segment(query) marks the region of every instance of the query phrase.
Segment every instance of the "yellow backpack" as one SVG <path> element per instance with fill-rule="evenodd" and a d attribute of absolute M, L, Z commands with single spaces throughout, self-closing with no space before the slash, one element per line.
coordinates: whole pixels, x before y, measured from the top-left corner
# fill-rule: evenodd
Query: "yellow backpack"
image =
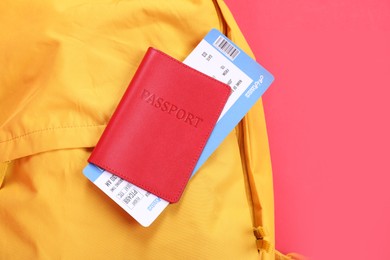
<path fill-rule="evenodd" d="M 142 227 L 93 185 L 82 173 L 88 157 L 105 127 L 147 47 L 153 46 L 180 60 L 184 59 L 211 28 L 217 28 L 248 53 L 253 55 L 223 0 L 175 1 L 95 1 L 87 0 L 57 1 L 31 2 L 1 1 L 0 6 L 0 44 L 0 223 L 0 259 L 293 259 L 275 251 L 273 191 L 271 164 L 262 103 L 258 102 L 190 181 L 180 202 L 172 205 L 148 228 Z"/>

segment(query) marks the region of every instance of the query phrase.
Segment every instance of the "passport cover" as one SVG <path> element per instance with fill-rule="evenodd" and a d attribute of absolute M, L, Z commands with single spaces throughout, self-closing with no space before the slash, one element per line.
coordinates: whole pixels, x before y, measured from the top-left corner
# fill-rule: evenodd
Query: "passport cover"
<path fill-rule="evenodd" d="M 149 48 L 95 148 L 88 161 L 167 201 L 174 203 L 179 200 L 204 147 L 231 92 L 229 86 L 191 68 L 160 51 L 153 48 Z"/>

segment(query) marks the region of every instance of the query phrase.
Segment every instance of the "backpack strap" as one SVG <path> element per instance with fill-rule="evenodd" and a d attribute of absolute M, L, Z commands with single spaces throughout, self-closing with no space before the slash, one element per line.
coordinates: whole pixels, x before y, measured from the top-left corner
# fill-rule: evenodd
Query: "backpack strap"
<path fill-rule="evenodd" d="M 249 123 L 247 118 L 245 116 L 237 128 L 240 146 L 241 157 L 243 158 L 243 169 L 246 174 L 247 187 L 247 194 L 251 203 L 253 226 L 253 233 L 256 239 L 256 243 L 259 254 L 261 255 L 264 253 L 274 257 L 274 259 L 279 260 L 304 260 L 305 258 L 298 254 L 293 253 L 285 255 L 275 250 L 274 241 L 273 236 L 267 234 L 267 230 L 264 226 L 263 215 L 263 209 L 256 183 L 253 170 L 250 163 L 251 161 L 250 132 L 247 128 Z M 268 259 L 266 256 L 264 259 Z"/>

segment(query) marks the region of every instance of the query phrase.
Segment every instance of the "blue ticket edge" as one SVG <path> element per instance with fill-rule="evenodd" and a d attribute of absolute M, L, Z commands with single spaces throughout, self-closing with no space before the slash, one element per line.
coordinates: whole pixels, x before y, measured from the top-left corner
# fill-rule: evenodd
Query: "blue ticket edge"
<path fill-rule="evenodd" d="M 272 83 L 274 79 L 273 75 L 270 73 L 257 62 L 248 55 L 240 48 L 224 35 L 216 29 L 212 29 L 204 38 L 212 47 L 226 57 L 252 79 L 253 81 L 227 112 L 225 114 L 216 124 L 192 173 L 191 177 L 194 176 L 197 171 L 218 147 L 227 136 L 231 132 L 250 109 L 260 98 Z M 240 51 L 233 61 L 223 52 L 212 44 L 221 36 L 232 45 Z M 84 175 L 91 181 L 94 182 L 104 171 L 104 170 L 90 163 L 83 170 Z"/>
<path fill-rule="evenodd" d="M 272 83 L 274 79 L 273 75 L 264 68 L 224 35 L 216 29 L 212 29 L 205 37 L 204 40 L 208 42 L 212 47 L 225 56 L 235 65 L 251 78 L 253 81 L 227 112 L 225 114 L 216 124 L 194 169 L 192 177 L 203 164 L 211 155 L 228 135 L 231 132 L 250 109 L 259 99 Z M 233 61 L 223 52 L 214 46 L 213 44 L 220 35 L 231 44 L 240 51 L 240 52 Z M 250 93 L 249 97 L 245 96 Z"/>

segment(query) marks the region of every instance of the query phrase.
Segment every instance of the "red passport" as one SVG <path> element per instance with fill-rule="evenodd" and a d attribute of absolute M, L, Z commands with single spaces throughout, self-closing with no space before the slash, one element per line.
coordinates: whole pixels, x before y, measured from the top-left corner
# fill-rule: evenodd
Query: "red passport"
<path fill-rule="evenodd" d="M 231 92 L 230 87 L 193 69 L 158 50 L 149 48 L 126 91 L 109 122 L 97 145 L 93 151 L 88 161 L 167 201 L 173 203 L 179 200 L 207 141 Z"/>

